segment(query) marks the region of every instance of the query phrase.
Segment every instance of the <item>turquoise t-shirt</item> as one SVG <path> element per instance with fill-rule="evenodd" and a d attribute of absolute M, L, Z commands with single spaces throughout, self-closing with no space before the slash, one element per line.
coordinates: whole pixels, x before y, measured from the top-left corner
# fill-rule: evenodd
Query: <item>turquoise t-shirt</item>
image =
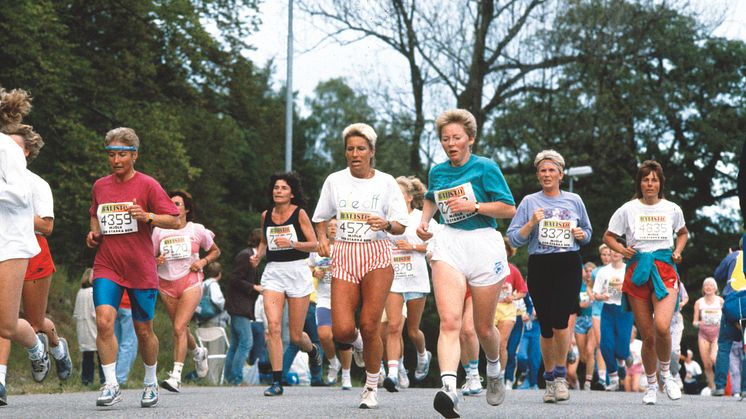
<path fill-rule="evenodd" d="M 480 156 L 472 155 L 465 165 L 454 168 L 448 161 L 439 164 L 430 169 L 428 188 L 426 199 L 439 203 L 451 196 L 461 196 L 465 199 L 481 202 L 501 202 L 511 205 L 516 205 L 513 196 L 497 163 L 490 159 Z M 494 218 L 480 214 L 454 214 L 449 212 L 444 204 L 439 204 L 438 208 L 441 212 L 441 223 L 456 228 L 466 230 L 473 230 L 486 227 L 497 228 L 497 223 Z"/>

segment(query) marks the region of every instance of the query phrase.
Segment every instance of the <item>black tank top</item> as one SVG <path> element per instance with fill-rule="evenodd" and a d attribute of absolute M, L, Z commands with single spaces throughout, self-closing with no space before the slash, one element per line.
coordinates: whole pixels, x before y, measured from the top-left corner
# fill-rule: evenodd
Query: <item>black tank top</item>
<path fill-rule="evenodd" d="M 274 237 L 283 236 L 290 238 L 291 232 L 294 228 L 297 238 L 292 240 L 302 242 L 307 240 L 301 228 L 299 220 L 299 214 L 302 209 L 298 206 L 288 219 L 280 224 L 275 224 L 272 220 L 273 207 L 268 210 L 264 221 L 263 230 L 264 236 L 267 242 L 267 249 L 266 256 L 268 262 L 284 262 L 300 260 L 308 258 L 308 253 L 291 248 L 279 250 L 270 250 L 271 244 Z"/>

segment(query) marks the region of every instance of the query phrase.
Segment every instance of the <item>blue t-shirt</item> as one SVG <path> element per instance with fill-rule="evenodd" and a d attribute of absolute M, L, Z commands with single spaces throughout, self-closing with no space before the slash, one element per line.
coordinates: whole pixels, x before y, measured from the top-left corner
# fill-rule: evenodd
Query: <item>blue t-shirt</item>
<path fill-rule="evenodd" d="M 474 199 L 478 202 L 501 202 L 511 205 L 516 205 L 513 196 L 497 163 L 490 159 L 474 155 L 462 166 L 454 167 L 447 161 L 439 164 L 430 169 L 428 190 L 425 196 L 428 200 L 436 202 L 450 194 L 457 194 L 469 200 Z M 439 206 L 441 213 L 441 223 L 456 228 L 466 230 L 473 230 L 486 227 L 496 228 L 497 224 L 494 218 L 480 214 L 455 214 L 454 218 L 464 218 L 458 221 L 448 223 L 443 213 L 444 209 Z M 474 192 L 471 198 L 470 191 Z"/>
<path fill-rule="evenodd" d="M 512 220 L 507 232 L 511 245 L 515 247 L 520 247 L 528 243 L 529 254 L 545 254 L 578 251 L 580 246 L 590 242 L 592 233 L 592 227 L 583 202 L 579 195 L 570 192 L 560 191 L 560 196 L 550 197 L 540 191 L 524 197 L 517 209 L 516 214 Z M 519 231 L 530 219 L 536 210 L 544 208 L 544 218 L 548 220 L 569 221 L 575 221 L 577 226 L 584 231 L 585 237 L 582 241 L 574 240 L 569 247 L 563 247 L 541 244 L 539 234 L 547 234 L 539 231 L 539 225 L 534 226 L 528 238 L 523 238 Z M 555 232 L 549 232 L 551 236 Z"/>

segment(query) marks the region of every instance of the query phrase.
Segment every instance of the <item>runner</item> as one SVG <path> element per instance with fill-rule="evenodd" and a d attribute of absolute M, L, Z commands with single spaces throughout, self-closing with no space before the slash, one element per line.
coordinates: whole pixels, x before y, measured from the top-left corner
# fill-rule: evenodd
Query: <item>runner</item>
<path fill-rule="evenodd" d="M 582 263 L 579 252 L 580 246 L 590 242 L 592 229 L 583 201 L 577 194 L 560 190 L 560 185 L 564 176 L 565 159 L 555 150 L 544 150 L 537 154 L 534 164 L 542 191 L 528 195 L 522 201 L 508 229 L 508 234 L 511 244 L 517 247 L 528 244 L 529 257 L 527 274 L 529 291 L 533 300 L 541 331 L 541 348 L 545 370 L 544 377 L 547 383 L 543 402 L 552 403 L 569 399 L 570 395 L 567 382 L 567 357 L 573 330 L 568 327 L 570 315 L 577 311 L 582 280 Z"/>
<path fill-rule="evenodd" d="M 401 235 L 388 235 L 394 246 L 393 255 L 394 279 L 386 304 L 386 316 L 388 320 L 388 332 L 386 348 L 388 375 L 382 384 L 390 392 L 396 392 L 399 388 L 400 369 L 404 370 L 404 365 L 400 365 L 400 358 L 403 358 L 402 337 L 403 321 L 403 307 L 406 303 L 406 324 L 409 338 L 417 350 L 417 366 L 414 373 L 415 381 L 420 382 L 428 375 L 432 354 L 426 350 L 424 333 L 419 329 L 427 297 L 430 292 L 430 283 L 426 260 L 427 244 L 417 236 L 416 230 L 421 218 L 425 187 L 418 178 L 401 176 L 396 178 L 409 213 L 406 231 Z M 431 220 L 429 228 L 433 232 L 437 227 L 437 222 Z"/>
<path fill-rule="evenodd" d="M 515 303 L 519 301 L 522 302 L 528 290 L 525 282 L 518 268 L 514 264 L 509 263 L 510 273 L 503 283 L 498 300 L 495 317 L 495 325 L 498 329 L 501 337 L 500 346 L 500 359 L 506 360 L 506 367 L 509 363 L 509 359 L 511 355 L 515 357 L 516 344 L 512 354 L 508 354 L 508 345 L 512 335 L 517 320 L 518 308 Z M 507 237 L 503 239 L 509 261 L 515 255 L 516 249 L 511 246 Z M 507 390 L 512 389 L 512 380 L 506 380 L 505 385 Z M 512 378 L 514 374 L 512 371 L 509 374 Z M 505 367 L 502 374 L 506 375 Z"/>
<path fill-rule="evenodd" d="M 681 392 L 670 372 L 671 344 L 670 325 L 677 303 L 680 278 L 675 265 L 681 262 L 681 254 L 689 237 L 681 207 L 663 198 L 665 181 L 661 165 L 655 161 L 649 160 L 642 163 L 635 178 L 635 199 L 626 203 L 613 214 L 603 240 L 611 249 L 623 254 L 628 260 L 623 287 L 623 305 L 631 307 L 638 330 L 643 341 L 642 358 L 648 385 L 642 402 L 646 404 L 655 404 L 657 400 L 657 361 L 660 366 L 660 373 L 667 396 L 673 400 L 681 399 Z M 626 238 L 626 245 L 621 244 L 619 239 L 623 234 Z"/>
<path fill-rule="evenodd" d="M 591 390 L 592 381 L 595 363 L 594 354 L 596 345 L 592 327 L 592 307 L 594 300 L 592 293 L 591 271 L 596 267 L 591 261 L 584 264 L 583 277 L 579 298 L 579 304 L 580 310 L 575 323 L 574 332 L 579 354 L 579 360 L 583 362 L 585 366 L 585 378 L 583 390 Z"/>
<path fill-rule="evenodd" d="M 26 174 L 26 160 L 22 149 L 7 135 L 0 133 L 0 226 L 0 287 L 4 290 L 0 295 L 0 337 L 16 342 L 27 349 L 32 367 L 32 375 L 36 381 L 42 381 L 49 371 L 50 363 L 43 341 L 36 335 L 32 326 L 25 319 L 18 319 L 25 274 L 29 259 L 40 253 L 40 248 L 34 234 L 34 211 L 31 186 Z M 19 123 L 31 108 L 31 99 L 27 92 L 20 90 L 6 91 L 0 86 L 0 130 Z M 0 407 L 7 404 L 5 383 L 7 369 L 3 366 L 0 370 Z"/>
<path fill-rule="evenodd" d="M 294 172 L 274 174 L 270 178 L 268 192 L 273 203 L 271 208 L 262 213 L 261 222 L 264 233 L 256 253 L 249 258 L 253 266 L 257 267 L 261 259 L 266 255 L 268 261 L 262 276 L 263 300 L 267 321 L 267 344 L 273 377 L 272 385 L 264 391 L 264 396 L 281 396 L 284 392 L 282 385 L 283 347 L 282 338 L 282 319 L 286 298 L 288 306 L 289 329 L 290 341 L 309 355 L 309 362 L 321 367 L 322 358 L 321 348 L 312 342 L 303 329 L 313 288 L 313 280 L 308 268 L 308 253 L 316 249 L 317 243 L 312 224 L 304 208 L 306 201 L 300 181 Z"/>
<path fill-rule="evenodd" d="M 601 319 L 601 348 L 603 357 L 609 373 L 609 383 L 605 391 L 617 391 L 620 387 L 620 379 L 618 371 L 619 361 L 623 364 L 630 356 L 630 337 L 634 319 L 631 313 L 622 310 L 621 303 L 623 280 L 624 282 L 625 267 L 622 254 L 611 249 L 611 263 L 598 270 L 593 288 L 593 293 L 596 300 L 604 302 Z"/>
<path fill-rule="evenodd" d="M 327 384 L 332 385 L 337 382 L 337 377 L 341 368 L 342 376 L 342 390 L 352 390 L 352 385 L 350 372 L 352 360 L 352 345 L 339 343 L 339 359 L 337 358 L 332 327 L 331 300 L 332 266 L 330 257 L 322 257 L 316 252 L 311 252 L 309 259 L 309 265 L 316 280 L 317 294 L 317 300 L 316 317 L 318 333 L 325 354 L 329 363 L 327 374 Z M 328 222 L 327 236 L 330 242 L 329 247 L 331 253 L 333 253 L 337 224 L 336 219 L 332 218 Z"/>
<path fill-rule="evenodd" d="M 430 170 L 429 185 L 421 221 L 417 233 L 422 240 L 433 238 L 429 223 L 436 210 L 440 210 L 442 223 L 446 225 L 434 236 L 432 261 L 433 283 L 440 322 L 440 334 L 438 340 L 438 357 L 443 387 L 434 398 L 434 408 L 445 417 L 459 417 L 456 377 L 459 360 L 459 333 L 461 329 L 465 296 L 468 289 L 472 296 L 475 331 L 487 358 L 487 403 L 494 406 L 501 404 L 505 397 L 504 378 L 499 364 L 500 335 L 494 324 L 495 309 L 503 280 L 510 272 L 501 233 L 496 230 L 496 218 L 511 218 L 515 213 L 514 200 L 500 169 L 494 161 L 471 153 L 476 134 L 476 120 L 472 114 L 462 108 L 444 111 L 436 120 L 437 134 L 449 160 L 435 166 Z"/>
<path fill-rule="evenodd" d="M 357 123 L 346 127 L 342 135 L 348 168 L 329 175 L 323 185 L 320 198 L 313 217 L 319 239 L 319 256 L 330 256 L 327 225 L 330 218 L 337 217 L 337 231 L 332 260 L 332 325 L 334 338 L 339 342 L 352 344 L 355 351 L 363 351 L 366 379 L 359 408 L 374 408 L 378 407 L 377 388 L 383 349 L 380 333 L 380 322 L 386 299 L 390 290 L 394 275 L 390 244 L 385 233 L 400 234 L 404 232 L 407 219 L 406 205 L 394 177 L 373 168 L 377 136 L 373 128 L 365 124 Z M 359 305 L 360 332 L 355 328 L 355 311 Z"/>
<path fill-rule="evenodd" d="M 51 235 L 54 225 L 53 196 L 48 183 L 26 168 L 26 173 L 31 186 L 34 211 L 34 229 L 41 252 L 30 260 L 26 271 L 22 294 L 24 317 L 32 326 L 49 350 L 55 362 L 58 378 L 65 381 L 70 375 L 72 367 L 67 341 L 59 337 L 54 324 L 46 315 L 47 303 L 52 276 L 56 269 L 45 237 Z M 8 135 L 22 148 L 28 164 L 36 158 L 44 144 L 40 135 L 35 132 L 31 126 L 23 124 L 18 124 L 1 129 Z M 7 368 L 11 345 L 10 340 L 0 338 L 0 368 Z"/>
<path fill-rule="evenodd" d="M 695 302 L 693 322 L 694 327 L 698 329 L 698 346 L 703 368 L 707 381 L 708 386 L 713 392 L 715 389 L 714 376 L 713 367 L 716 359 L 718 348 L 718 336 L 722 314 L 722 309 L 724 302 L 723 298 L 717 295 L 718 289 L 717 283 L 714 278 L 708 277 L 703 282 L 702 290 L 703 296 Z"/>
<path fill-rule="evenodd" d="M 189 324 L 202 296 L 203 268 L 220 257 L 220 250 L 214 242 L 214 233 L 195 221 L 195 207 L 192 196 L 184 191 L 177 190 L 168 192 L 169 197 L 179 210 L 179 222 L 176 229 L 154 228 L 152 236 L 153 250 L 157 258 L 160 297 L 170 317 L 173 328 L 173 348 L 174 364 L 168 378 L 160 383 L 161 387 L 173 392 L 180 392 L 182 371 L 187 349 L 192 352 L 198 376 L 203 377 L 207 374 L 207 348 L 196 346 L 196 342 L 189 328 Z M 208 254 L 200 258 L 200 248 Z"/>
<path fill-rule="evenodd" d="M 158 277 L 151 236 L 153 227 L 172 229 L 179 227 L 179 211 L 155 179 L 135 170 L 134 166 L 139 154 L 140 140 L 132 128 L 116 128 L 106 134 L 105 145 L 112 174 L 98 179 L 93 186 L 90 212 L 90 230 L 86 237 L 86 243 L 89 248 L 98 248 L 93 267 L 94 271 L 93 290 L 98 332 L 97 346 L 105 378 L 105 383 L 97 400 L 97 406 L 110 406 L 121 401 L 122 397 L 116 375 L 116 366 L 118 345 L 114 333 L 114 325 L 123 293 L 127 292 L 131 302 L 134 325 L 138 338 L 139 351 L 145 367 L 144 388 L 141 399 L 141 407 L 151 407 L 158 403 L 158 386 L 156 374 L 159 341 L 153 330 L 153 320 L 158 284 Z"/>
<path fill-rule="evenodd" d="M 604 302 L 593 299 L 592 308 L 592 327 L 594 342 L 594 348 L 595 360 L 598 372 L 598 379 L 594 387 L 592 383 L 592 388 L 596 390 L 605 390 L 607 383 L 607 368 L 603 358 L 600 346 L 601 336 L 601 320 Z M 606 244 L 601 244 L 598 249 L 601 265 L 594 268 L 591 272 L 591 283 L 589 288 L 592 296 L 592 290 L 598 271 L 603 267 L 607 265 L 611 262 L 611 252 L 609 248 Z"/>

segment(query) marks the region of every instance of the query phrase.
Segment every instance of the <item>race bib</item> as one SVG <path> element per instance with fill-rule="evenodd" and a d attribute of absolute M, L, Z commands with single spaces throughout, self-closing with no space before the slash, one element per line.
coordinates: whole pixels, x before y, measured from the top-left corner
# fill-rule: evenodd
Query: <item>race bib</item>
<path fill-rule="evenodd" d="M 721 318 L 721 310 L 715 309 L 703 309 L 702 312 L 702 319 L 705 325 L 719 325 Z"/>
<path fill-rule="evenodd" d="M 160 254 L 165 257 L 166 260 L 171 260 L 186 259 L 191 257 L 191 240 L 186 236 L 173 236 L 162 239 L 160 243 Z"/>
<path fill-rule="evenodd" d="M 269 251 L 279 251 L 292 250 L 292 247 L 280 247 L 275 243 L 276 239 L 283 237 L 293 242 L 297 241 L 297 236 L 296 231 L 293 225 L 277 226 L 271 226 L 267 228 L 266 238 Z"/>
<path fill-rule="evenodd" d="M 128 209 L 134 203 L 130 202 L 122 202 L 118 203 L 108 203 L 99 205 L 97 211 L 97 216 L 102 234 L 109 235 L 125 234 L 138 232 L 138 222 L 129 214 Z"/>
<path fill-rule="evenodd" d="M 622 292 L 623 282 L 623 278 L 611 277 L 608 284 L 608 293 L 611 299 L 616 299 L 621 298 Z"/>
<path fill-rule="evenodd" d="M 371 214 L 362 212 L 340 212 L 337 222 L 338 236 L 339 239 L 346 242 L 370 242 L 374 240 L 376 236 L 376 232 L 371 229 L 370 225 L 367 224 L 367 220 L 370 218 Z"/>
<path fill-rule="evenodd" d="M 665 241 L 670 240 L 672 233 L 672 227 L 668 216 L 664 214 L 657 215 L 655 214 L 642 215 L 642 214 L 637 216 L 635 228 L 635 239 L 639 241 Z"/>
<path fill-rule="evenodd" d="M 435 192 L 435 200 L 442 217 L 445 224 L 452 224 L 472 217 L 476 215 L 476 213 L 452 213 L 446 202 L 452 197 L 459 197 L 462 199 L 469 201 L 476 202 L 476 200 L 471 183 L 468 182 L 453 188 L 441 190 Z"/>
<path fill-rule="evenodd" d="M 574 238 L 571 230 L 577 226 L 577 222 L 573 220 L 542 219 L 539 224 L 538 239 L 540 244 L 545 246 L 563 248 L 569 248 L 573 246 L 574 242 Z"/>
<path fill-rule="evenodd" d="M 404 280 L 411 279 L 415 277 L 413 262 L 411 254 L 402 254 L 398 255 L 394 254 L 392 257 L 392 263 L 395 274 L 395 279 L 400 280 Z"/>
<path fill-rule="evenodd" d="M 579 293 L 579 299 L 580 303 L 583 303 L 591 301 L 587 292 L 584 291 Z"/>

